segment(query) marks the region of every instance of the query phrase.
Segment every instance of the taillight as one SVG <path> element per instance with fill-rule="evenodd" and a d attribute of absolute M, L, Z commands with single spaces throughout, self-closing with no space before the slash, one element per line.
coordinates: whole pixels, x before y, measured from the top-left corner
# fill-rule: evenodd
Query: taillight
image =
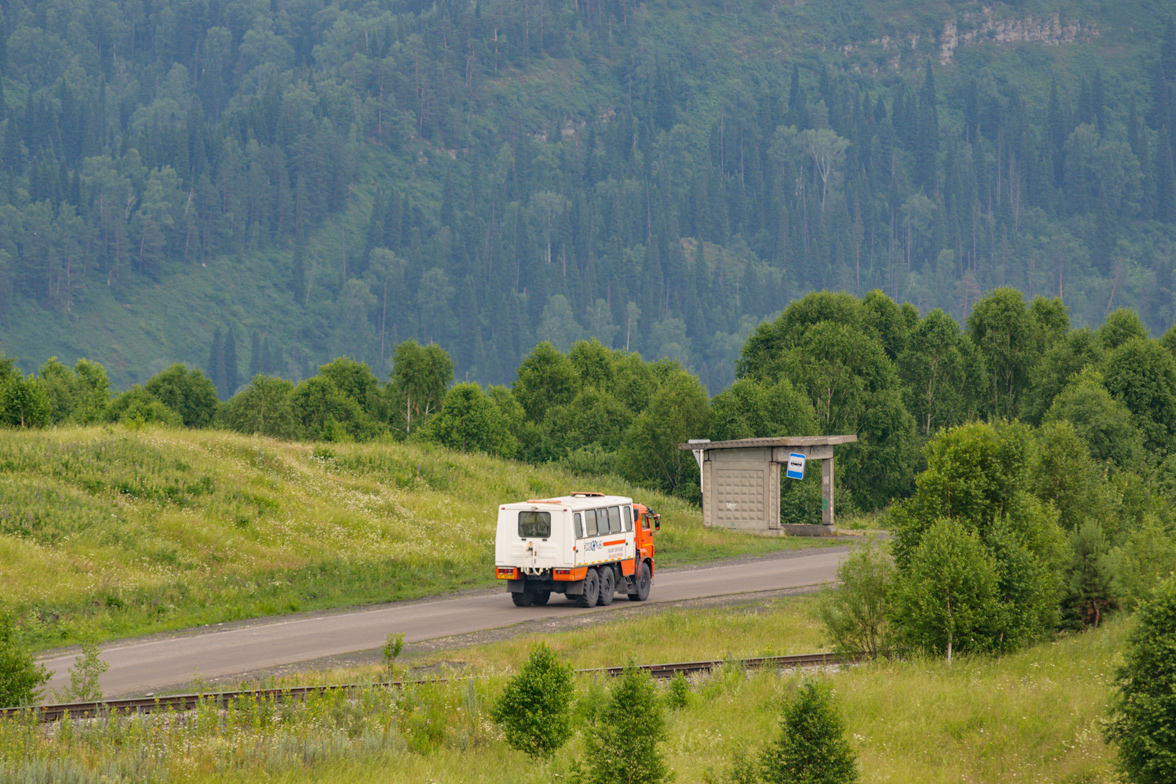
<path fill-rule="evenodd" d="M 519 571 L 518 567 L 498 567 L 496 570 L 496 575 L 497 579 L 518 579 Z"/>

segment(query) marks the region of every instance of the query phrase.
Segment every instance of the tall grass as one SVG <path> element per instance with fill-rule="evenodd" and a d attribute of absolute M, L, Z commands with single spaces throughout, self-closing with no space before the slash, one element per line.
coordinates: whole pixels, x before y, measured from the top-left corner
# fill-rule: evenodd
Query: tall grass
<path fill-rule="evenodd" d="M 493 583 L 493 538 L 498 504 L 583 489 L 584 480 L 559 470 L 393 442 L 356 445 L 290 443 L 224 432 L 93 427 L 30 432 L 0 431 L 0 599 L 17 614 L 25 643 L 43 646 L 318 608 L 404 599 Z M 612 478 L 593 482 L 596 489 L 646 500 L 664 512 L 659 541 L 662 565 L 807 545 L 805 541 L 768 539 L 702 528 L 699 510 Z"/>
<path fill-rule="evenodd" d="M 1070 636 L 1000 659 L 962 659 L 949 666 L 939 661 L 884 662 L 817 673 L 745 672 L 734 665 L 692 680 L 685 706 L 670 709 L 667 757 L 680 782 L 722 781 L 736 759 L 753 758 L 776 735 L 780 705 L 805 677 L 830 678 L 865 782 L 1110 782 L 1112 757 L 1098 732 L 1114 663 L 1127 625 L 1116 620 L 1098 631 Z M 462 655 L 477 664 L 479 677 L 389 691 L 375 685 L 350 696 L 336 691 L 293 703 L 209 700 L 192 713 L 95 719 L 42 727 L 27 717 L 0 721 L 0 780 L 57 781 L 330 782 L 530 782 L 562 780 L 583 751 L 584 729 L 607 695 L 608 679 L 598 674 L 577 677 L 576 731 L 552 762 L 538 763 L 508 748 L 489 719 L 487 709 L 525 653 L 498 645 L 469 650 Z M 794 628 L 813 642 L 810 601 L 788 600 L 751 606 L 740 612 L 682 610 L 660 614 L 641 656 L 665 661 L 693 638 L 712 650 L 722 635 L 735 656 L 748 656 L 764 647 L 764 639 Z M 623 659 L 636 632 L 632 618 L 547 638 L 564 659 L 584 665 L 606 650 Z"/>

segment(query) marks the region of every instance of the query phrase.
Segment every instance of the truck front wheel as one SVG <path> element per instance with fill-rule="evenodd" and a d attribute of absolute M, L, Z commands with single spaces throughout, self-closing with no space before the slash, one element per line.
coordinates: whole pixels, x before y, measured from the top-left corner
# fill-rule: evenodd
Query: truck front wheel
<path fill-rule="evenodd" d="M 650 592 L 652 579 L 648 562 L 642 561 L 639 571 L 635 579 L 635 592 L 627 594 L 630 601 L 642 602 L 646 600 Z"/>
<path fill-rule="evenodd" d="M 578 597 L 577 601 L 580 607 L 591 607 L 596 605 L 599 597 L 600 585 L 597 570 L 589 568 L 583 583 L 583 592 Z"/>

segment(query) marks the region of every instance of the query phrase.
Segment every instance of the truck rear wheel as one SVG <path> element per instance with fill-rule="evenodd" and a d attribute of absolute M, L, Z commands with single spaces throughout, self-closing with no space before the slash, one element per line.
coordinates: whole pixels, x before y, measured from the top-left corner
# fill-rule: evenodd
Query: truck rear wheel
<path fill-rule="evenodd" d="M 583 585 L 583 592 L 579 596 L 577 601 L 580 606 L 585 608 L 595 606 L 599 597 L 600 585 L 597 570 L 589 568 L 586 574 Z"/>
<path fill-rule="evenodd" d="M 640 566 L 639 572 L 635 577 L 635 592 L 628 594 L 629 601 L 633 601 L 642 602 L 646 600 L 650 592 L 652 579 L 648 563 L 643 561 Z"/>
<path fill-rule="evenodd" d="M 612 567 L 605 567 L 601 569 L 600 592 L 598 604 L 602 606 L 607 606 L 611 604 L 614 598 L 616 589 L 614 573 Z"/>
<path fill-rule="evenodd" d="M 511 594 L 513 602 L 517 606 L 521 607 L 542 606 L 547 604 L 550 596 L 550 591 L 536 590 L 523 590 L 525 591 Z"/>

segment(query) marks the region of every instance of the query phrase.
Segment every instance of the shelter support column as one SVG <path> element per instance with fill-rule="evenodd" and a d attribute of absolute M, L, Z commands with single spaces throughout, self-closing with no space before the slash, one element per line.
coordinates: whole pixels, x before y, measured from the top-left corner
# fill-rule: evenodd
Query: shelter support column
<path fill-rule="evenodd" d="M 831 456 L 821 460 L 822 502 L 822 524 L 832 530 L 834 529 L 834 460 Z"/>

